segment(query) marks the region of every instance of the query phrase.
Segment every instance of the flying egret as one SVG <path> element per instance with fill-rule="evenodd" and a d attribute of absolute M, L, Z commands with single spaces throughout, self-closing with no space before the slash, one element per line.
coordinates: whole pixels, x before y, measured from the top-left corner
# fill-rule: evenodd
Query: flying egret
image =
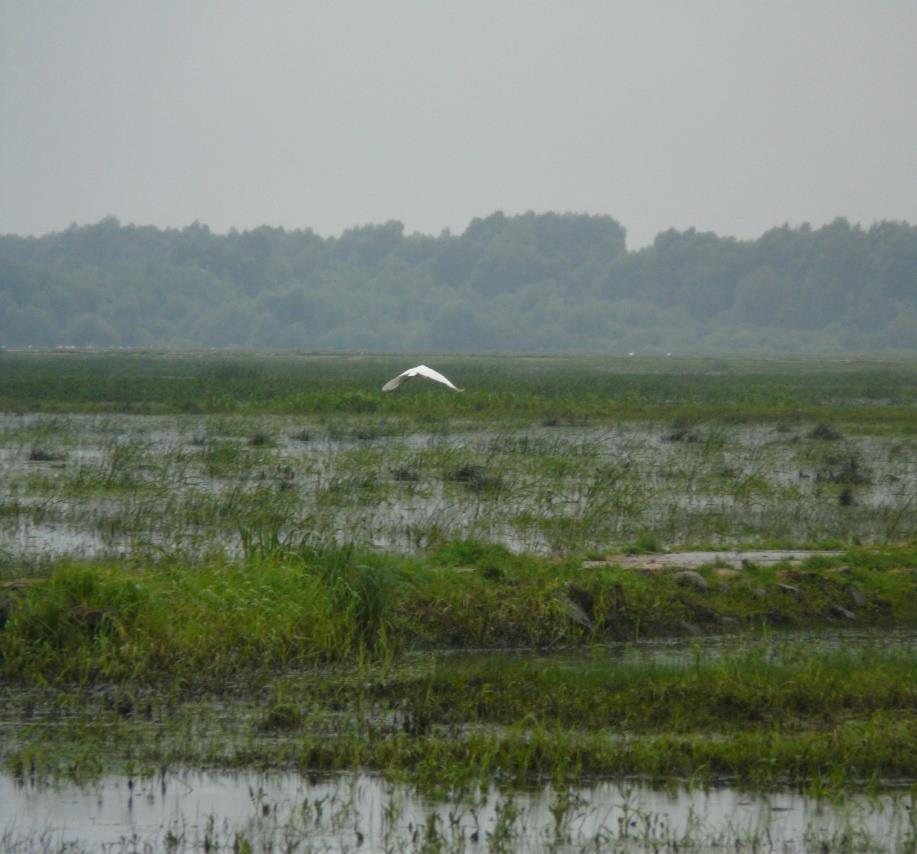
<path fill-rule="evenodd" d="M 419 365 L 405 371 L 386 383 L 382 388 L 383 391 L 391 391 L 396 389 L 406 381 L 416 377 L 434 381 L 445 385 L 455 391 L 463 391 L 463 389 L 457 388 L 450 380 L 440 373 L 424 365 Z"/>

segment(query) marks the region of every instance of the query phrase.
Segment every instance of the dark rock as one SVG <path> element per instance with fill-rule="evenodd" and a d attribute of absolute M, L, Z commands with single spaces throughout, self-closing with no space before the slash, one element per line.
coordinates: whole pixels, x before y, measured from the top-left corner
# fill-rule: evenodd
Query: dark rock
<path fill-rule="evenodd" d="M 829 616 L 837 619 L 852 620 L 856 620 L 856 615 L 849 610 L 838 605 L 834 604 L 829 607 L 827 612 Z"/>
<path fill-rule="evenodd" d="M 677 583 L 687 586 L 691 586 L 700 591 L 705 592 L 709 589 L 709 584 L 705 578 L 696 571 L 687 570 L 675 573 L 674 577 Z"/>
<path fill-rule="evenodd" d="M 556 597 L 563 607 L 565 612 L 570 619 L 585 628 L 591 630 L 593 626 L 593 617 L 594 597 L 590 592 L 570 582 L 564 582 L 564 592 L 558 592 Z"/>
<path fill-rule="evenodd" d="M 40 462 L 49 461 L 58 461 L 64 459 L 61 455 L 39 447 L 33 447 L 30 452 L 28 457 L 29 461 L 36 461 Z"/>
<path fill-rule="evenodd" d="M 865 607 L 868 601 L 866 596 L 857 586 L 850 584 L 845 589 L 848 596 L 852 604 L 856 607 Z"/>
<path fill-rule="evenodd" d="M 570 582 L 566 582 L 564 586 L 568 599 L 577 605 L 591 619 L 593 615 L 594 603 L 594 597 L 590 592 Z"/>

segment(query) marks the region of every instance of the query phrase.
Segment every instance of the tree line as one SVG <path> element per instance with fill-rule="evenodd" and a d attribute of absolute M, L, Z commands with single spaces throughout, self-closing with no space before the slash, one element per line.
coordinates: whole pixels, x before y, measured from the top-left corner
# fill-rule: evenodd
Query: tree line
<path fill-rule="evenodd" d="M 865 228 L 841 218 L 820 228 L 780 226 L 751 241 L 690 230 L 661 232 L 650 247 L 628 252 L 624 228 L 610 216 L 547 213 L 510 216 L 499 213 L 473 220 L 462 234 L 407 234 L 399 221 L 353 228 L 327 239 L 310 231 L 266 227 L 217 235 L 199 222 L 179 230 L 123 224 L 113 218 L 40 237 L 0 236 L 0 346 L 107 346 L 393 351 L 634 352 L 815 352 L 917 350 L 917 226 L 887 220 Z"/>

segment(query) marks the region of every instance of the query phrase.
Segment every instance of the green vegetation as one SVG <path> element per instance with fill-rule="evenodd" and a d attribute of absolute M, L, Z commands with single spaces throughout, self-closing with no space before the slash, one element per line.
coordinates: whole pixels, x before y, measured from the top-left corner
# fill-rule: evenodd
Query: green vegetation
<path fill-rule="evenodd" d="M 10 592 L 0 639 L 0 670 L 13 689 L 7 713 L 28 716 L 19 735 L 3 747 L 3 761 L 14 774 L 92 776 L 107 768 L 155 769 L 175 765 L 287 767 L 320 770 L 366 767 L 407 779 L 431 791 L 485 783 L 492 773 L 520 785 L 548 775 L 557 783 L 595 776 L 639 775 L 652 779 L 734 780 L 753 787 L 797 786 L 837 790 L 911 776 L 917 754 L 917 664 L 911 635 L 889 635 L 890 627 L 917 627 L 916 573 L 917 551 L 890 548 L 819 559 L 803 569 L 750 567 L 740 575 L 718 575 L 716 566 L 702 570 L 708 590 L 685 584 L 673 573 L 642 574 L 612 566 L 598 571 L 521 557 L 479 543 L 453 543 L 423 561 L 311 548 L 283 562 L 254 560 L 240 566 L 152 567 L 140 571 L 88 566 L 61 567 L 49 580 Z M 634 644 L 636 638 L 692 633 L 690 619 L 733 640 L 713 645 L 710 636 L 668 648 Z M 571 617 L 568 602 L 588 587 L 593 625 L 587 628 Z M 815 629 L 851 624 L 846 610 L 855 608 L 858 633 L 822 643 Z M 780 635 L 787 625 L 806 628 L 806 635 Z M 491 654 L 442 654 L 487 646 Z M 449 566 L 471 560 L 474 572 Z"/>
<path fill-rule="evenodd" d="M 453 357 L 437 364 L 470 390 L 460 395 L 418 385 L 384 396 L 378 387 L 405 364 L 405 358 L 125 353 L 68 354 L 0 353 L 0 449 L 6 472 L 0 488 L 0 690 L 6 713 L 0 760 L 15 779 L 92 779 L 109 770 L 147 776 L 180 767 L 372 769 L 436 795 L 488 786 L 523 787 L 547 778 L 569 793 L 584 779 L 637 775 L 654 783 L 730 781 L 771 790 L 789 784 L 817 792 L 884 788 L 917 768 L 917 534 L 914 412 L 917 390 L 912 362 L 641 360 Z M 714 558 L 687 571 L 651 567 L 663 549 L 830 548 L 802 563 L 755 557 L 730 567 Z"/>
<path fill-rule="evenodd" d="M 917 226 L 885 221 L 864 229 L 840 219 L 819 229 L 778 227 L 749 242 L 706 233 L 666 231 L 644 250 L 627 252 L 624 229 L 610 217 L 547 214 L 507 217 L 500 213 L 472 222 L 462 235 L 406 235 L 398 222 L 350 229 L 337 239 L 268 227 L 220 236 L 198 223 L 179 231 L 121 225 L 114 218 L 39 238 L 0 236 L 0 346 L 246 347 L 276 349 L 403 351 L 663 353 L 917 351 Z"/>
<path fill-rule="evenodd" d="M 715 566 L 700 573 L 706 588 L 670 572 L 642 573 L 614 566 L 584 569 L 577 563 L 513 555 L 502 548 L 467 542 L 450 544 L 425 558 L 404 558 L 308 544 L 254 557 L 242 564 L 204 563 L 191 567 L 168 563 L 132 568 L 78 564 L 58 567 L 49 580 L 6 592 L 5 628 L 0 633 L 0 673 L 25 681 L 126 681 L 139 684 L 178 680 L 214 690 L 241 673 L 250 678 L 287 668 L 392 656 L 416 649 L 545 648 L 693 633 L 700 625 L 716 632 L 827 625 L 917 626 L 917 553 L 912 549 L 867 550 L 813 560 L 818 568 L 750 567 L 736 575 L 717 573 Z M 588 613 L 589 625 L 571 615 L 571 600 Z"/>
<path fill-rule="evenodd" d="M 841 421 L 898 426 L 913 431 L 913 413 L 917 400 L 917 363 L 913 360 L 726 359 L 491 357 L 433 356 L 436 366 L 467 388 L 461 395 L 419 384 L 388 394 L 380 393 L 381 385 L 413 360 L 431 359 L 427 356 L 315 356 L 230 354 L 120 353 L 33 353 L 0 351 L 0 410 L 8 412 L 119 412 L 149 414 L 284 414 L 409 419 L 409 426 L 434 426 L 444 418 L 536 422 L 552 426 L 577 425 L 596 420 L 658 419 L 684 428 L 696 422 L 753 423 L 763 420 L 791 424 L 814 420 L 833 430 Z"/>
<path fill-rule="evenodd" d="M 839 546 L 908 542 L 917 534 L 914 413 L 917 371 L 912 363 L 746 362 L 457 358 L 447 366 L 470 390 L 460 395 L 416 384 L 386 395 L 379 388 L 405 359 L 377 358 L 123 354 L 69 355 L 0 354 L 0 398 L 10 414 L 0 416 L 0 449 L 8 463 L 0 501 L 0 575 L 17 576 L 56 555 L 129 555 L 150 564 L 166 558 L 193 563 L 215 553 L 234 560 L 242 553 L 294 544 L 306 537 L 398 552 L 425 553 L 451 540 L 478 539 L 525 552 L 569 554 L 737 545 L 762 547 Z M 25 535 L 39 544 L 23 550 Z"/>

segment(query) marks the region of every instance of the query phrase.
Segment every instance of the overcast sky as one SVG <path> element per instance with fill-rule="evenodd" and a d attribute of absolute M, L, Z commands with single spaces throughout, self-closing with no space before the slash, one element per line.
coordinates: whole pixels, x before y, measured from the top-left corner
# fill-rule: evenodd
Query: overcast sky
<path fill-rule="evenodd" d="M 183 226 L 197 220 L 218 231 L 269 224 L 334 234 L 355 225 L 400 219 L 408 232 L 461 232 L 474 216 L 547 210 L 611 214 L 627 228 L 629 247 L 645 245 L 661 230 L 676 226 L 752 238 L 781 222 L 822 224 L 841 214 L 866 225 L 885 218 L 917 222 L 917 0 L 762 0 L 758 2 L 570 0 L 415 0 L 297 2 L 0 0 L 0 233 L 38 234 L 115 215 L 125 223 Z"/>

